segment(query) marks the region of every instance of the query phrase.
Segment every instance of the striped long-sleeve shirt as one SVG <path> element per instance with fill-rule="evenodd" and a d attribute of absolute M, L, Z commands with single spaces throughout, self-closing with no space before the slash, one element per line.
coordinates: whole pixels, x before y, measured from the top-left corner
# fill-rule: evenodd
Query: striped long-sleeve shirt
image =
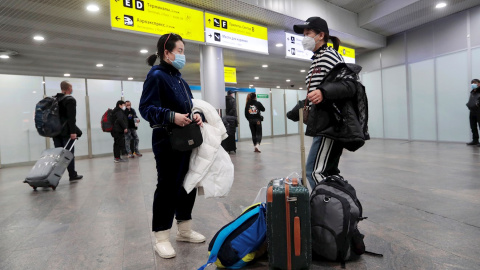
<path fill-rule="evenodd" d="M 306 77 L 306 84 L 308 88 L 308 92 L 318 89 L 318 87 L 324 79 L 326 75 L 336 64 L 345 62 L 343 58 L 336 50 L 331 47 L 324 45 L 315 52 L 313 58 L 312 56 L 313 61 L 311 65 L 308 73 Z M 310 86 L 308 85 L 310 81 Z"/>

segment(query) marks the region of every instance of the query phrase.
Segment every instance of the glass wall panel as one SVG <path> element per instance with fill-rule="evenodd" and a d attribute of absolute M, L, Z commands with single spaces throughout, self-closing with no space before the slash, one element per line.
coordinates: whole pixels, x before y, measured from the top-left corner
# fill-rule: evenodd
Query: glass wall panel
<path fill-rule="evenodd" d="M 402 139 L 409 139 L 408 122 L 407 91 L 406 69 L 404 64 L 399 66 L 383 69 L 382 74 L 383 101 L 384 107 L 384 133 L 385 138 Z"/>
<path fill-rule="evenodd" d="M 137 135 L 139 136 L 139 150 L 148 149 L 152 148 L 151 140 L 152 136 L 152 130 L 148 122 L 142 118 L 138 109 L 143 89 L 143 82 L 123 81 L 123 85 L 124 95 L 125 101 L 131 101 L 133 110 L 134 108 L 140 121 L 137 131 Z"/>
<path fill-rule="evenodd" d="M 381 70 L 366 73 L 362 73 L 362 82 L 366 89 L 368 99 L 369 117 L 368 125 L 370 136 L 373 138 L 384 138 L 383 125 L 383 109 L 381 75 Z"/>
<path fill-rule="evenodd" d="M 435 93 L 435 88 L 434 59 L 423 61 L 409 65 L 409 72 L 411 100 L 410 106 L 411 112 L 411 139 L 416 140 L 437 140 L 436 128 Z"/>
<path fill-rule="evenodd" d="M 257 95 L 257 101 L 259 101 L 265 108 L 265 112 L 261 112 L 262 116 L 264 117 L 264 121 L 262 123 L 262 133 L 263 137 L 272 135 L 271 125 L 272 125 L 271 107 L 270 102 L 271 97 L 270 88 L 256 88 L 256 94 L 259 95 L 259 94 L 264 96 L 259 97 Z M 267 97 L 265 97 L 266 94 Z"/>
<path fill-rule="evenodd" d="M 200 100 L 202 99 L 202 95 L 200 90 L 192 90 L 191 93 L 192 91 L 192 95 L 194 99 L 200 99 Z"/>
<path fill-rule="evenodd" d="M 300 92 L 297 90 L 285 90 L 286 110 L 287 112 L 293 109 L 296 105 L 298 101 L 297 96 L 297 92 Z M 298 134 L 298 122 L 294 122 L 288 119 L 287 120 L 287 134 Z"/>
<path fill-rule="evenodd" d="M 86 97 L 85 79 L 74 78 L 56 77 L 45 77 L 46 96 L 53 96 L 61 92 L 60 87 L 60 83 L 65 80 L 69 81 L 72 86 L 73 91 L 72 94 L 76 101 L 77 106 L 76 109 L 76 125 L 79 127 L 83 134 L 75 144 L 75 156 L 84 156 L 88 155 L 88 138 L 87 129 L 86 108 L 85 95 Z M 54 147 L 52 138 L 50 143 L 52 148 Z"/>
<path fill-rule="evenodd" d="M 92 132 L 92 151 L 94 155 L 99 154 L 112 153 L 113 157 L 113 139 L 110 133 L 106 133 L 101 130 L 100 122 L 101 118 L 108 108 L 114 109 L 117 101 L 121 99 L 121 81 L 101 80 L 89 80 L 87 82 L 88 92 L 90 103 L 91 126 Z"/>
<path fill-rule="evenodd" d="M 43 78 L 31 76 L 5 75 L 0 74 L 0 107 L 4 113 L 2 119 L 2 132 L 0 132 L 0 140 L 1 164 L 8 164 L 21 162 L 34 161 L 40 157 L 40 153 L 46 148 L 46 140 L 37 133 L 34 122 L 34 118 L 35 106 L 43 97 L 44 92 L 43 87 Z"/>
<path fill-rule="evenodd" d="M 435 68 L 436 72 L 437 104 L 438 134 L 439 141 L 449 141 L 464 142 L 471 139 L 469 124 L 469 112 L 465 105 L 468 100 L 470 88 L 469 86 L 471 80 L 468 76 L 468 69 L 467 52 L 464 51 L 436 58 Z"/>
<path fill-rule="evenodd" d="M 475 79 L 480 79 L 480 48 L 475 48 L 477 49 L 472 49 L 472 74 L 473 78 L 470 79 L 472 79 L 477 78 Z"/>
<path fill-rule="evenodd" d="M 251 133 L 249 126 L 249 123 L 245 117 L 245 112 L 244 114 L 246 104 L 246 100 L 247 96 L 250 93 L 246 92 L 239 92 L 237 93 L 238 103 L 238 111 L 239 127 L 240 139 L 251 138 L 252 138 Z"/>
<path fill-rule="evenodd" d="M 272 92 L 273 115 L 273 125 L 274 135 L 285 135 L 285 99 L 284 101 L 285 91 L 282 89 L 273 89 Z"/>

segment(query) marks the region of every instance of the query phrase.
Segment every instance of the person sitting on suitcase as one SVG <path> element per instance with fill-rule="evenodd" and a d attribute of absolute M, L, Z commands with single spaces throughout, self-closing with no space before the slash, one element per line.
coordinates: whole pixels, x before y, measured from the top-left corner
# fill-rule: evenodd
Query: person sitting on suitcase
<path fill-rule="evenodd" d="M 71 140 L 67 149 L 70 147 L 74 140 L 78 139 L 82 134 L 81 130 L 76 126 L 76 102 L 75 97 L 71 96 L 73 91 L 72 85 L 67 81 L 63 81 L 60 83 L 61 93 L 56 94 L 56 98 L 59 99 L 65 96 L 59 103 L 59 113 L 62 124 L 63 122 L 63 127 L 61 133 L 57 136 L 52 138 L 54 143 L 55 147 L 65 147 L 69 140 Z M 75 159 L 73 158 L 67 168 L 69 175 L 69 181 L 79 180 L 83 178 L 83 176 L 78 174 L 75 168 Z M 74 146 L 71 150 L 72 154 L 74 154 Z"/>

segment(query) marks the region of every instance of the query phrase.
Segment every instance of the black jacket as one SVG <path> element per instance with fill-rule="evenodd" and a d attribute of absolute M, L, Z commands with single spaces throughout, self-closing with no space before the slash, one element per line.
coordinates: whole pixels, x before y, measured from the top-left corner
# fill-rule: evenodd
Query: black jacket
<path fill-rule="evenodd" d="M 124 130 L 128 128 L 128 122 L 127 117 L 122 109 L 117 106 L 113 109 L 114 121 L 114 126 L 112 132 L 112 133 L 119 134 L 124 134 Z"/>
<path fill-rule="evenodd" d="M 352 64 L 339 63 L 328 73 L 319 87 L 323 95 L 324 100 L 320 103 L 312 106 L 309 115 L 307 123 L 306 135 L 311 136 L 323 136 L 343 143 L 346 150 L 355 151 L 364 145 L 365 141 L 370 139 L 368 131 L 368 102 L 364 86 L 356 79 L 362 67 Z M 287 117 L 295 122 L 299 120 L 298 109 L 303 108 L 303 100 L 293 109 L 287 113 Z"/>
<path fill-rule="evenodd" d="M 468 103 L 466 105 L 471 112 L 479 112 L 480 110 L 479 105 L 480 107 L 480 89 L 478 88 L 476 89 L 475 89 L 470 92 L 470 95 Z"/>
<path fill-rule="evenodd" d="M 261 115 L 261 111 L 265 111 L 264 105 L 256 100 L 251 100 L 246 104 L 245 109 L 245 117 L 250 121 L 259 121 L 263 120 Z"/>
<path fill-rule="evenodd" d="M 234 97 L 230 96 L 226 96 L 226 115 L 231 116 L 237 117 L 236 102 Z"/>
<path fill-rule="evenodd" d="M 128 124 L 128 129 L 137 129 L 137 127 L 135 125 L 134 118 L 138 118 L 135 110 L 132 108 L 129 110 L 127 107 L 124 112 L 127 118 Z"/>
<path fill-rule="evenodd" d="M 59 113 L 61 121 L 63 125 L 62 132 L 57 136 L 62 137 L 70 137 L 70 134 L 77 134 L 77 137 L 80 137 L 82 135 L 82 131 L 76 126 L 76 101 L 74 97 L 70 95 L 64 96 L 66 95 L 62 93 L 58 93 L 55 97 L 60 100 L 59 105 Z"/>

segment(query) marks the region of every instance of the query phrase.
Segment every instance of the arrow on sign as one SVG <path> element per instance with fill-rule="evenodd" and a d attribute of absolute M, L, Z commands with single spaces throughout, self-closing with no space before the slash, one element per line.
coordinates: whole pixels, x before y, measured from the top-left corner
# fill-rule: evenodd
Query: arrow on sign
<path fill-rule="evenodd" d="M 208 21 L 210 24 L 211 20 L 211 19 L 209 19 Z"/>
<path fill-rule="evenodd" d="M 212 36 L 210 33 L 209 37 L 211 38 Z"/>
<path fill-rule="evenodd" d="M 115 0 L 115 2 L 118 2 L 120 0 Z"/>
<path fill-rule="evenodd" d="M 117 21 L 120 20 L 120 19 L 117 15 L 115 18 Z"/>

